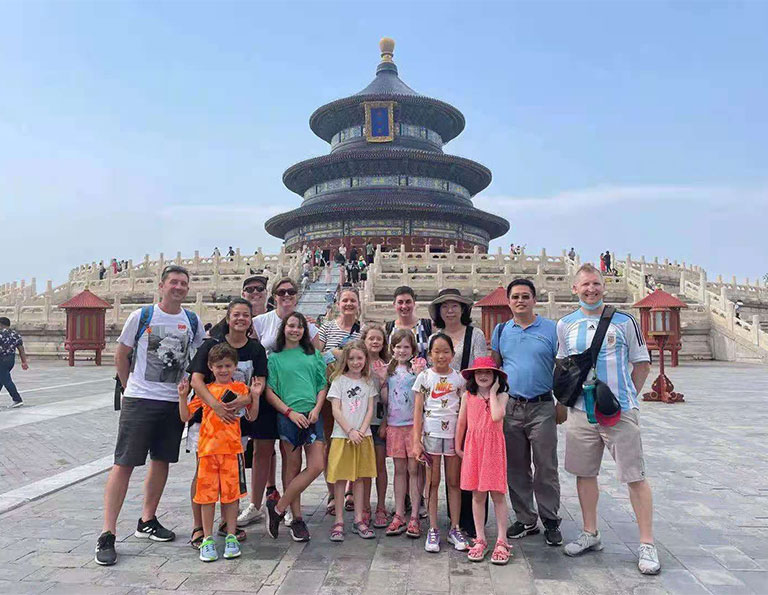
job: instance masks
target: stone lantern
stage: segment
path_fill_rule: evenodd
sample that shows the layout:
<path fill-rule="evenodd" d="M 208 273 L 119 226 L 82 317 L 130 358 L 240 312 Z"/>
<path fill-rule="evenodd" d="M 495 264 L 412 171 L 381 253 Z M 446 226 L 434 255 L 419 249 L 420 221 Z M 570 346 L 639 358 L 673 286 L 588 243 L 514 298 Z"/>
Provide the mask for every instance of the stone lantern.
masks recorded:
<path fill-rule="evenodd" d="M 70 366 L 74 366 L 75 350 L 95 350 L 95 362 L 97 366 L 101 365 L 102 350 L 106 347 L 105 336 L 105 311 L 112 305 L 86 289 L 69 300 L 58 306 L 66 310 L 66 325 L 65 348 L 69 353 L 68 361 Z"/>
<path fill-rule="evenodd" d="M 667 403 L 684 402 L 683 394 L 674 392 L 674 386 L 664 372 L 664 350 L 669 350 L 672 354 L 673 367 L 678 364 L 677 354 L 681 346 L 680 337 L 680 309 L 688 306 L 676 298 L 660 289 L 658 289 L 633 305 L 641 310 L 641 325 L 649 350 L 653 347 L 659 351 L 659 375 L 651 385 L 651 391 L 644 394 L 644 401 L 662 401 Z"/>
<path fill-rule="evenodd" d="M 509 303 L 505 288 L 500 286 L 492 292 L 474 304 L 474 307 L 480 307 L 482 315 L 481 327 L 485 335 L 489 340 L 496 325 L 507 321 L 512 318 L 512 313 L 509 307 Z"/>

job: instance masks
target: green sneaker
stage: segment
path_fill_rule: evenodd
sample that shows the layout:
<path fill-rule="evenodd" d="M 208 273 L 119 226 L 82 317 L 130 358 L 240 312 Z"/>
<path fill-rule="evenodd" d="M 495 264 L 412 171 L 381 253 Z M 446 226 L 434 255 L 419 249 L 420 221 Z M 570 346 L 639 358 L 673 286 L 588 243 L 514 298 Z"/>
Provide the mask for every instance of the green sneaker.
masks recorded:
<path fill-rule="evenodd" d="M 206 562 L 212 562 L 218 560 L 218 554 L 216 548 L 214 539 L 211 536 L 203 541 L 200 547 L 200 552 L 199 557 L 201 561 Z"/>
<path fill-rule="evenodd" d="M 223 555 L 224 559 L 233 559 L 238 557 L 241 555 L 241 551 L 239 543 L 235 534 L 228 534 L 225 540 L 225 547 Z"/>

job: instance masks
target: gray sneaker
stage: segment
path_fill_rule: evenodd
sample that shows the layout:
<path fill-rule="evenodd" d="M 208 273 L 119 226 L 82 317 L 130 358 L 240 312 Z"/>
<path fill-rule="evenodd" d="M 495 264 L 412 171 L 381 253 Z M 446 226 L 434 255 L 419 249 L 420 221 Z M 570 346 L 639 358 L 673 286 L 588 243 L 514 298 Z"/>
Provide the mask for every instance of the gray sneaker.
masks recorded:
<path fill-rule="evenodd" d="M 660 572 L 661 568 L 656 547 L 652 544 L 641 543 L 638 549 L 638 569 L 642 574 L 651 575 L 655 575 Z"/>
<path fill-rule="evenodd" d="M 564 548 L 564 553 L 569 556 L 577 556 L 587 551 L 598 551 L 602 550 L 604 546 L 602 545 L 599 530 L 595 535 L 583 530 L 577 539 L 567 544 Z"/>

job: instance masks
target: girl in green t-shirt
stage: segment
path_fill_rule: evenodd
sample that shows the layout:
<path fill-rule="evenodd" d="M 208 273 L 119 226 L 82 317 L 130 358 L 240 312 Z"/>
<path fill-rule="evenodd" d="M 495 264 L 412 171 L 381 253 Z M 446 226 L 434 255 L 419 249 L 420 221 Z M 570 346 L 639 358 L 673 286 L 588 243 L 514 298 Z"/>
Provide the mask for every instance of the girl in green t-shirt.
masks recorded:
<path fill-rule="evenodd" d="M 321 412 L 327 390 L 324 361 L 321 354 L 314 348 L 309 337 L 307 320 L 301 313 L 295 312 L 283 319 L 277 336 L 275 349 L 268 359 L 267 401 L 276 409 L 278 433 L 283 444 L 286 487 L 280 501 L 267 500 L 268 519 L 267 528 L 271 537 L 277 538 L 280 524 L 289 505 L 294 516 L 290 529 L 292 538 L 296 541 L 308 541 L 310 536 L 301 514 L 300 495 L 322 473 L 324 466 L 324 439 Z M 307 466 L 302 470 L 302 447 L 306 454 Z"/>

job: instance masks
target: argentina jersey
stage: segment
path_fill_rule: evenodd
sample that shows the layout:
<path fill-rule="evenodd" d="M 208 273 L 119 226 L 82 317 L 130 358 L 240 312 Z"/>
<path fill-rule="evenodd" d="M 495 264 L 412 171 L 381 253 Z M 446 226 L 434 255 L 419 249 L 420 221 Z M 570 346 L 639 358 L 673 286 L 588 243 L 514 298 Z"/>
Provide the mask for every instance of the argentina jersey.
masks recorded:
<path fill-rule="evenodd" d="M 632 363 L 651 361 L 639 326 L 634 317 L 627 313 L 617 311 L 613 316 L 598 356 L 596 368 L 597 377 L 608 385 L 619 401 L 623 411 L 638 407 L 637 392 L 631 379 Z M 558 346 L 558 358 L 581 353 L 589 348 L 599 322 L 599 316 L 587 316 L 579 309 L 559 320 L 557 324 Z M 575 407 L 584 411 L 583 395 L 578 398 Z"/>

